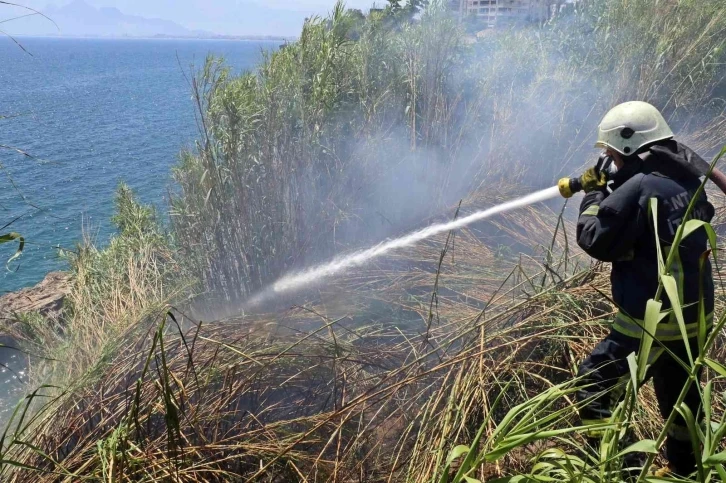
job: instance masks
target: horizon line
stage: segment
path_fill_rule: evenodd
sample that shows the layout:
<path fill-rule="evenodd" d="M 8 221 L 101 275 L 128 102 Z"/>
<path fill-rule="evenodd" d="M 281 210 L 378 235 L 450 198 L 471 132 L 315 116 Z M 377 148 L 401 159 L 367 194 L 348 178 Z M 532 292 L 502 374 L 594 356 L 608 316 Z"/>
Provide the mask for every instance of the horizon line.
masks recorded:
<path fill-rule="evenodd" d="M 122 35 L 110 35 L 106 36 L 94 35 L 72 34 L 14 34 L 1 36 L 0 37 L 12 41 L 11 37 L 34 38 L 57 39 L 121 40 L 216 40 L 239 41 L 295 41 L 299 38 L 295 36 L 273 35 L 227 35 L 197 36 L 186 36 L 158 34 L 144 36 Z"/>

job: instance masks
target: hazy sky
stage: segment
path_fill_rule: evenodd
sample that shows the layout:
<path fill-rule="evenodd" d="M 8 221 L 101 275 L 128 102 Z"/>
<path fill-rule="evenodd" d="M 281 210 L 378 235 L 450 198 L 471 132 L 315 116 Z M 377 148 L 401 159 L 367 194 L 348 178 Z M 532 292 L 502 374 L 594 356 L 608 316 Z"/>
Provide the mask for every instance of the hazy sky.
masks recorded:
<path fill-rule="evenodd" d="M 115 7 L 127 14 L 167 19 L 178 23 L 187 28 L 205 30 L 221 34 L 241 35 L 252 34 L 297 35 L 305 17 L 313 15 L 324 15 L 332 9 L 336 0 L 85 0 L 88 4 L 98 7 Z M 71 0 L 12 0 L 16 3 L 42 10 L 49 4 L 60 6 L 69 3 Z M 368 9 L 373 3 L 384 4 L 386 0 L 347 0 L 346 5 L 351 8 Z M 0 19 L 8 16 L 2 14 L 0 5 Z"/>

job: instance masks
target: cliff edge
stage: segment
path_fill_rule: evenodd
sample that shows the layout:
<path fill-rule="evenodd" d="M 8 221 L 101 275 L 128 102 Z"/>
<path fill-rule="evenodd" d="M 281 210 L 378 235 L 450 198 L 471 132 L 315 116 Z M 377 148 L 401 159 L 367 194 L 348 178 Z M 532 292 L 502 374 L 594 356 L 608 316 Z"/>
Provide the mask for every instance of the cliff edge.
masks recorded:
<path fill-rule="evenodd" d="M 20 314 L 36 312 L 48 317 L 58 317 L 61 312 L 64 300 L 70 289 L 70 275 L 63 272 L 51 272 L 40 283 L 33 287 L 6 294 L 0 297 L 0 321 L 7 321 Z"/>

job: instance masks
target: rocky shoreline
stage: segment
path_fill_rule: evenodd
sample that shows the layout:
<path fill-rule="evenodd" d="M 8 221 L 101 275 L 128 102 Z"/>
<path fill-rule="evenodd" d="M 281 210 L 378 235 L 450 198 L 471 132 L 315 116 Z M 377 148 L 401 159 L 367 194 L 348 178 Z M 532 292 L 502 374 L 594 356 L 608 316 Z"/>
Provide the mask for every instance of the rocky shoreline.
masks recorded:
<path fill-rule="evenodd" d="M 5 427 L 13 407 L 22 397 L 25 390 L 26 376 L 30 362 L 30 356 L 24 351 L 18 337 L 22 337 L 22 315 L 37 313 L 44 317 L 46 321 L 58 320 L 62 315 L 63 303 L 70 290 L 71 284 L 71 278 L 69 274 L 62 272 L 51 272 L 39 283 L 33 287 L 27 288 L 0 296 L 0 428 Z"/>
<path fill-rule="evenodd" d="M 60 317 L 64 300 L 70 290 L 70 274 L 63 272 L 51 272 L 39 283 L 33 287 L 23 289 L 0 296 L 0 333 L 5 331 L 10 324 L 20 315 L 36 312 L 46 317 Z"/>

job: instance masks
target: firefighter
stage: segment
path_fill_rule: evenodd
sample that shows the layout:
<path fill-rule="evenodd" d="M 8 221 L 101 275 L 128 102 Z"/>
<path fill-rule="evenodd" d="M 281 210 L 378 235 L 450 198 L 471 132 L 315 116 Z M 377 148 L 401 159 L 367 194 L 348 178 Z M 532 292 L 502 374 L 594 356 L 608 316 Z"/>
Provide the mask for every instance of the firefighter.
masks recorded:
<path fill-rule="evenodd" d="M 609 335 L 598 344 L 578 369 L 584 385 L 577 395 L 583 407 L 579 413 L 584 424 L 608 421 L 612 409 L 622 396 L 625 382 L 629 377 L 628 355 L 639 350 L 647 301 L 655 296 L 659 282 L 659 275 L 653 214 L 649 207 L 651 198 L 657 199 L 657 233 L 663 253 L 667 253 L 690 202 L 700 185 L 699 172 L 692 167 L 706 163 L 691 150 L 675 140 L 672 132 L 660 112 L 653 106 L 644 102 L 627 102 L 613 108 L 600 123 L 597 146 L 613 159 L 617 171 L 610 175 L 591 167 L 579 180 L 586 194 L 582 202 L 577 227 L 577 240 L 580 247 L 596 260 L 612 263 L 611 280 L 613 300 L 618 310 Z M 707 234 L 700 228 L 681 243 L 670 272 L 675 276 L 692 354 L 697 354 L 698 302 L 702 292 L 709 331 L 713 322 L 714 288 L 710 263 L 707 259 L 701 271 L 700 261 L 707 249 Z M 652 377 L 661 415 L 668 418 L 688 376 L 683 367 L 663 349 L 661 343 L 687 364 L 686 346 L 675 318 L 672 314 L 658 325 L 651 353 L 648 378 Z M 685 422 L 679 415 L 668 433 L 665 450 L 670 472 L 680 475 L 690 475 L 695 469 L 695 456 Z M 698 199 L 691 217 L 710 222 L 715 212 L 703 192 Z M 698 389 L 693 383 L 684 402 L 698 419 L 701 412 Z M 662 298 L 664 311 L 672 307 L 665 294 Z M 642 456 L 637 463 L 643 465 Z"/>

